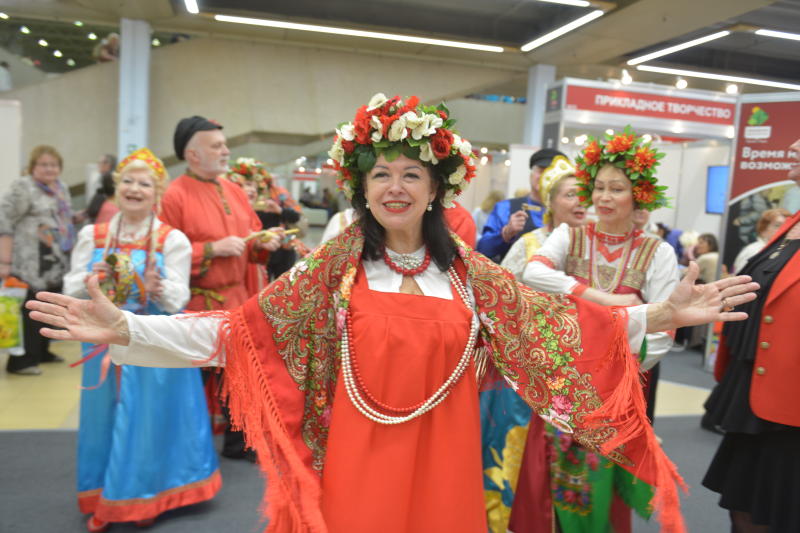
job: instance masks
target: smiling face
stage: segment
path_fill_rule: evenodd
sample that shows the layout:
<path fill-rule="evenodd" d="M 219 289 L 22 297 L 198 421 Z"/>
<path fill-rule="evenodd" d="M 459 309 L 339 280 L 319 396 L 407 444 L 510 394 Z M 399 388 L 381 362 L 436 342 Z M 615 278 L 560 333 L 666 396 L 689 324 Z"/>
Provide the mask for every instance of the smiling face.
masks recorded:
<path fill-rule="evenodd" d="M 155 182 L 150 171 L 146 169 L 135 169 L 125 172 L 120 178 L 116 190 L 116 199 L 121 212 L 125 215 L 130 215 L 138 218 L 153 212 L 156 204 L 157 198 Z"/>
<path fill-rule="evenodd" d="M 789 148 L 794 154 L 794 160 L 793 165 L 788 174 L 788 178 L 794 180 L 800 187 L 800 139 L 797 139 Z"/>
<path fill-rule="evenodd" d="M 429 203 L 433 202 L 436 195 L 431 171 L 421 162 L 401 155 L 389 163 L 382 154 L 377 160 L 374 167 L 366 176 L 364 181 L 365 195 L 371 213 L 387 233 L 387 244 L 392 241 L 393 234 L 403 234 L 422 238 L 422 219 Z"/>
<path fill-rule="evenodd" d="M 570 176 L 562 179 L 557 183 L 555 190 L 551 193 L 550 206 L 553 216 L 553 224 L 555 228 L 562 223 L 566 223 L 572 227 L 580 226 L 585 222 L 586 214 L 586 209 L 581 204 L 578 195 L 577 178 Z"/>
<path fill-rule="evenodd" d="M 594 188 L 592 194 L 592 201 L 595 207 L 599 221 L 608 227 L 616 227 L 631 223 L 634 206 L 631 182 L 620 169 L 610 165 L 606 165 L 600 169 L 595 180 Z"/>

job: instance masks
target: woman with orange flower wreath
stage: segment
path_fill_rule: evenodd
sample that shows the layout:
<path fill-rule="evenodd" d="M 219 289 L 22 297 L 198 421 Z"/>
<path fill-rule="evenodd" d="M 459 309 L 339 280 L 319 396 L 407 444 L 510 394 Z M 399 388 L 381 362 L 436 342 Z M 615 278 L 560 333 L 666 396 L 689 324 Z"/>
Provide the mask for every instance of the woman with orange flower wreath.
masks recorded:
<path fill-rule="evenodd" d="M 523 273 L 523 281 L 535 289 L 553 293 L 570 294 L 607 306 L 629 306 L 666 300 L 678 282 L 678 269 L 674 253 L 669 245 L 634 228 L 633 209 L 653 210 L 667 204 L 663 186 L 658 186 L 654 172 L 662 155 L 641 140 L 627 127 L 624 132 L 615 136 L 607 135 L 605 144 L 593 138 L 581 156 L 576 159 L 579 194 L 586 206 L 594 204 L 599 222 L 571 228 L 564 224 L 557 228 L 533 257 Z M 551 451 L 550 468 L 553 509 L 564 533 L 589 531 L 623 533 L 631 529 L 631 507 L 644 516 L 650 516 L 647 504 L 650 487 L 641 483 L 634 484 L 631 475 L 595 453 L 582 447 L 567 434 L 549 425 Z M 650 370 L 672 345 L 672 339 L 667 332 L 647 334 L 640 353 L 642 370 Z M 516 510 L 525 506 L 516 502 L 511 526 L 516 532 L 531 531 L 519 525 L 525 516 L 517 516 Z M 652 421 L 652 401 L 647 414 Z"/>

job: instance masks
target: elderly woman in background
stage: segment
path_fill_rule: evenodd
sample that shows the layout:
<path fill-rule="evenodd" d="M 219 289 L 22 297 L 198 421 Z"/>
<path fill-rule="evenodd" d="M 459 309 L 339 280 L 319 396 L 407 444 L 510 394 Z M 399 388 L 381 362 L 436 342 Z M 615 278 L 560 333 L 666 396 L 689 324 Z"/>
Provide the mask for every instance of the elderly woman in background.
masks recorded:
<path fill-rule="evenodd" d="M 34 298 L 35 292 L 43 290 L 60 292 L 64 273 L 68 270 L 69 255 L 74 243 L 75 231 L 68 187 L 59 179 L 64 165 L 61 155 L 53 146 L 39 145 L 31 151 L 27 170 L 29 174 L 14 181 L 0 200 L 0 280 L 12 275 L 27 283 L 29 287 L 26 299 Z M 43 325 L 31 319 L 28 310 L 23 310 L 24 348 L 11 349 L 6 368 L 9 373 L 25 375 L 41 375 L 39 363 L 62 362 L 62 358 L 50 352 L 48 339 L 39 334 L 39 330 Z"/>
<path fill-rule="evenodd" d="M 89 356 L 84 359 L 78 440 L 78 502 L 81 512 L 90 514 L 87 527 L 90 532 L 104 531 L 110 523 L 131 521 L 148 526 L 164 511 L 212 499 L 221 486 L 221 481 L 199 368 L 163 369 L 110 365 L 107 345 L 83 345 Z M 121 210 L 107 223 L 88 225 L 81 229 L 72 258 L 72 268 L 64 279 L 64 293 L 73 296 L 86 296 L 85 280 L 92 273 L 102 273 L 104 290 L 118 307 L 137 314 L 167 314 L 181 311 L 190 298 L 191 243 L 183 233 L 159 221 L 156 212 L 168 178 L 162 162 L 144 147 L 132 153 L 120 163 L 115 174 L 116 202 Z"/>
<path fill-rule="evenodd" d="M 704 421 L 726 432 L 703 481 L 704 486 L 720 494 L 719 505 L 729 511 L 734 533 L 800 532 L 800 413 L 797 391 L 800 374 L 800 350 L 798 346 L 797 317 L 800 312 L 800 211 L 783 224 L 760 251 L 748 261 L 741 271 L 761 284 L 760 297 L 742 307 L 752 318 L 738 325 L 726 324 L 723 328 L 715 371 L 718 384 L 707 401 Z M 789 178 L 800 181 L 800 138 L 790 147 L 797 159 L 789 173 Z"/>
<path fill-rule="evenodd" d="M 655 170 L 662 155 L 627 128 L 623 133 L 606 136 L 605 142 L 593 139 L 576 160 L 580 195 L 586 205 L 594 205 L 599 222 L 571 228 L 564 224 L 557 227 L 527 265 L 522 280 L 535 289 L 555 293 L 570 294 L 607 306 L 627 306 L 666 300 L 679 282 L 676 256 L 670 244 L 635 228 L 634 213 L 636 209 L 654 210 L 667 204 L 664 187 L 658 185 Z M 645 517 L 651 512 L 647 505 L 647 485 L 633 482 L 631 475 L 580 444 L 556 426 L 548 426 L 553 452 L 551 465 L 553 509 L 564 533 L 585 531 L 617 533 L 631 531 L 631 507 Z M 643 370 L 651 370 L 672 345 L 672 338 L 666 331 L 649 334 L 639 348 Z M 657 378 L 657 369 L 645 375 L 645 393 L 648 397 L 648 416 L 652 421 L 654 406 L 654 389 Z"/>
<path fill-rule="evenodd" d="M 595 449 L 610 455 L 659 488 L 655 503 L 666 527 L 683 532 L 675 483 L 680 478 L 658 445 L 645 416 L 636 362 L 628 346 L 641 344 L 642 333 L 713 320 L 741 320 L 746 315 L 719 311 L 724 303 L 736 305 L 754 298 L 746 277 L 730 278 L 709 286 L 691 286 L 696 267 L 666 302 L 627 310 L 600 306 L 580 299 L 536 293 L 518 284 L 510 273 L 466 247 L 446 227 L 443 212 L 475 175 L 470 144 L 455 133 L 447 107 L 422 105 L 415 96 L 407 100 L 378 94 L 358 110 L 354 121 L 340 125 L 330 156 L 358 215 L 354 223 L 238 309 L 183 317 L 139 316 L 116 309 L 98 289 L 96 278 L 89 279 L 90 302 L 50 293 L 40 293 L 36 317 L 62 329 L 43 329 L 51 337 L 113 343 L 115 362 L 159 366 L 226 365 L 224 390 L 234 423 L 242 427 L 270 481 L 265 495 L 270 531 L 379 531 L 386 533 L 433 531 L 485 533 L 487 526 L 482 483 L 478 386 L 501 375 L 539 412 Z"/>
<path fill-rule="evenodd" d="M 791 215 L 787 209 L 780 208 L 766 210 L 762 214 L 756 225 L 757 239 L 743 248 L 736 257 L 733 266 L 733 273 L 737 273 L 741 271 L 750 258 L 756 255 L 772 237 Z"/>
<path fill-rule="evenodd" d="M 696 244 L 693 250 L 694 258 L 700 269 L 698 281 L 702 283 L 707 283 L 717 279 L 717 272 L 719 260 L 719 250 L 717 238 L 712 234 L 706 233 L 700 235 Z"/>
<path fill-rule="evenodd" d="M 562 224 L 566 224 L 570 227 L 577 227 L 583 225 L 586 221 L 586 208 L 582 205 L 578 196 L 577 180 L 574 175 L 575 167 L 568 159 L 562 156 L 556 156 L 549 167 L 541 173 L 539 188 L 541 196 L 545 204 L 545 212 L 543 216 L 544 225 L 530 232 L 523 234 L 512 246 L 500 265 L 509 269 L 518 279 L 522 279 L 522 274 L 530 259 L 546 240 L 554 228 L 558 227 Z"/>

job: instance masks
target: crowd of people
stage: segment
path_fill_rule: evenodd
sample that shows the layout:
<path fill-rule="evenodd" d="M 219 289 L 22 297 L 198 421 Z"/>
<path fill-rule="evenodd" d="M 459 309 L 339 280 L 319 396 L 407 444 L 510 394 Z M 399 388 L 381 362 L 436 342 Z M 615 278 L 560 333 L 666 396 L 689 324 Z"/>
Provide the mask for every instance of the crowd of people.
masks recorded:
<path fill-rule="evenodd" d="M 575 162 L 556 150 L 542 149 L 531 156 L 530 194 L 507 200 L 494 193 L 472 214 L 455 201 L 476 175 L 472 145 L 458 134 L 447 108 L 377 93 L 349 122 L 339 126 L 329 155 L 351 208 L 331 215 L 322 243 L 311 251 L 296 237 L 302 209 L 255 158 L 230 159 L 222 125 L 198 115 L 180 120 L 174 132 L 175 155 L 186 162 L 186 171 L 171 182 L 160 159 L 143 147 L 118 162 L 104 155 L 101 183 L 87 210 L 76 217 L 60 174 L 64 163 L 55 147 L 39 146 L 31 153 L 27 175 L 15 181 L 0 202 L 0 278 L 17 277 L 29 286 L 24 311 L 24 345 L 8 358 L 7 372 L 30 376 L 41 375 L 40 364 L 64 361 L 49 350 L 49 339 L 83 341 L 81 415 L 78 436 L 78 502 L 89 531 L 103 531 L 116 521 L 148 526 L 164 511 L 214 498 L 222 483 L 211 434 L 216 423 L 225 428 L 222 456 L 256 461 L 268 478 L 264 501 L 271 531 L 501 531 L 630 532 L 632 509 L 646 518 L 656 514 L 665 531 L 685 531 L 677 500 L 682 478 L 662 450 L 652 428 L 658 362 L 672 346 L 672 330 L 714 322 L 725 323 L 718 387 L 708 402 L 716 425 L 727 432 L 704 483 L 721 494 L 735 531 L 792 531 L 800 527 L 800 514 L 789 496 L 800 487 L 800 457 L 787 458 L 800 444 L 800 421 L 792 406 L 790 349 L 773 324 L 791 313 L 797 271 L 798 214 L 764 213 L 763 250 L 752 250 L 739 275 L 716 278 L 716 238 L 702 234 L 679 281 L 680 253 L 668 236 L 649 232 L 648 212 L 668 205 L 656 175 L 660 153 L 630 130 L 590 141 Z"/>

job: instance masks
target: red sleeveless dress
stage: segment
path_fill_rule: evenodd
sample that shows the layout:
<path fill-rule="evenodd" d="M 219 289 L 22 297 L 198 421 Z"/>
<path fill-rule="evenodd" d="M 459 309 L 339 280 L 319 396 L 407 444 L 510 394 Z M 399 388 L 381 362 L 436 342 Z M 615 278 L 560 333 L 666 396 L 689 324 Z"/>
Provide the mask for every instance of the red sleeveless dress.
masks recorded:
<path fill-rule="evenodd" d="M 424 531 L 456 531 L 460 533 L 485 533 L 487 528 L 483 500 L 478 392 L 473 363 L 442 403 L 424 415 L 403 424 L 387 426 L 373 422 L 357 411 L 347 394 L 341 372 L 337 384 L 322 482 L 322 509 L 330 533 L 408 533 Z M 365 273 L 360 266 L 353 289 L 351 301 L 353 350 L 363 380 L 370 393 L 382 403 L 397 407 L 414 405 L 430 396 L 452 373 L 467 342 L 471 316 L 454 289 L 452 300 L 410 294 L 377 292 L 369 289 Z"/>

